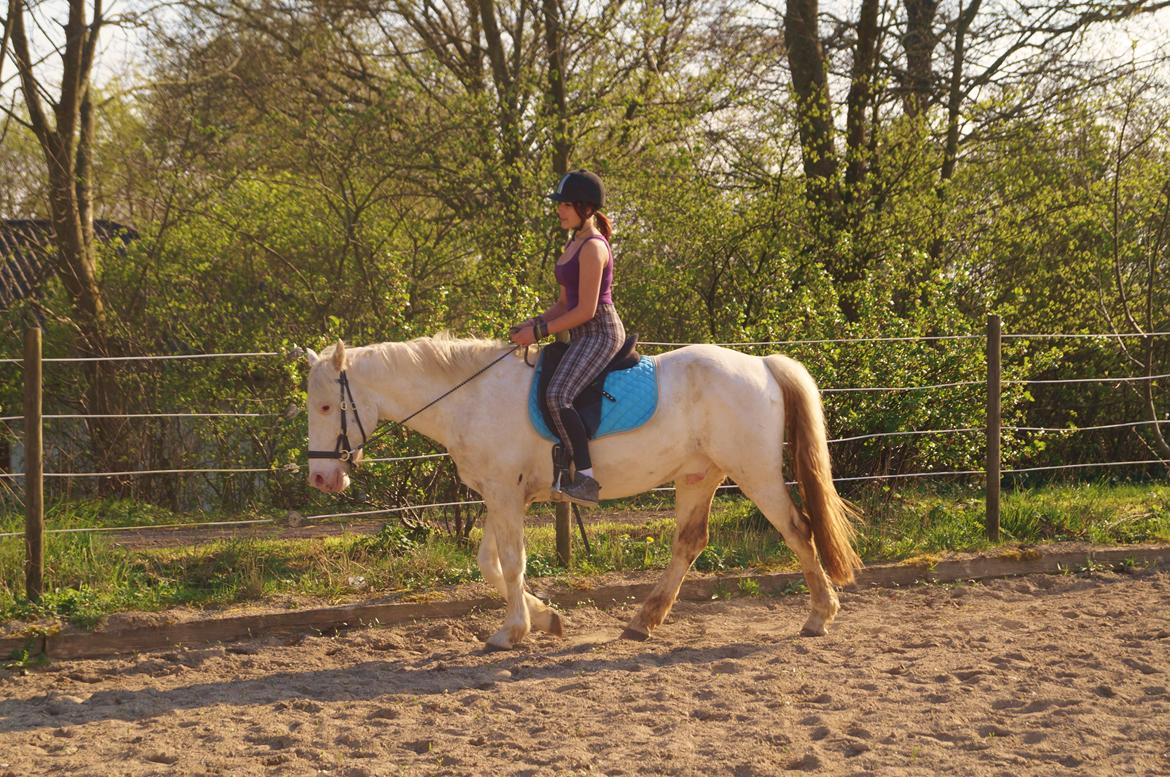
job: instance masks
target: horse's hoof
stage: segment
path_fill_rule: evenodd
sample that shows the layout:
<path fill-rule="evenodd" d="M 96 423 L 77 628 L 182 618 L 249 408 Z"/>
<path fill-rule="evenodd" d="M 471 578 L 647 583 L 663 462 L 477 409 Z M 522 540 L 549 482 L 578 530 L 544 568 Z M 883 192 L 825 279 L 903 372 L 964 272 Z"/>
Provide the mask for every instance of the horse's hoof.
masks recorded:
<path fill-rule="evenodd" d="M 800 636 L 813 637 L 819 637 L 827 635 L 827 628 L 823 625 L 817 627 L 811 626 L 806 624 L 800 631 Z"/>
<path fill-rule="evenodd" d="M 490 652 L 507 651 L 513 649 L 514 643 L 508 637 L 505 629 L 497 632 L 487 639 L 485 643 L 485 652 Z"/>
<path fill-rule="evenodd" d="M 634 641 L 645 641 L 649 639 L 649 634 L 637 630 L 630 627 L 627 627 L 620 636 L 623 639 Z"/>
<path fill-rule="evenodd" d="M 550 620 L 548 628 L 548 633 L 557 637 L 563 637 L 564 632 L 563 627 L 563 620 L 560 614 L 553 611 L 550 615 Z"/>

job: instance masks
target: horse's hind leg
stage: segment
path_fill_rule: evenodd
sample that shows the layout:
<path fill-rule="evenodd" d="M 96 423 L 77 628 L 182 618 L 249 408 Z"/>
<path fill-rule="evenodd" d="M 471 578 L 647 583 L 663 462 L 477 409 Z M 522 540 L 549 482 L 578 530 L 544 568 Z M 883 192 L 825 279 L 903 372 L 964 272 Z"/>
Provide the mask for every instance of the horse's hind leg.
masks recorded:
<path fill-rule="evenodd" d="M 810 636 L 823 636 L 827 631 L 827 627 L 839 610 L 839 601 L 830 581 L 820 563 L 812 539 L 811 525 L 797 510 L 782 480 L 770 477 L 768 483 L 755 483 L 746 478 L 737 482 L 743 492 L 757 505 L 768 520 L 781 534 L 786 543 L 797 557 L 810 592 L 811 613 L 802 630 L 803 634 Z"/>
<path fill-rule="evenodd" d="M 708 522 L 712 500 L 716 489 L 725 476 L 711 466 L 700 482 L 689 484 L 682 479 L 676 481 L 676 529 L 670 561 L 662 577 L 622 635 L 625 639 L 646 640 L 653 629 L 663 622 L 673 605 L 685 575 L 708 541 Z"/>
<path fill-rule="evenodd" d="M 507 601 L 509 592 L 501 566 L 497 543 L 497 524 L 507 519 L 506 515 L 496 519 L 489 513 L 484 525 L 484 532 L 477 558 L 478 564 L 484 580 L 497 589 Z M 524 589 L 523 596 L 532 628 L 558 636 L 563 635 L 563 625 L 560 613 Z"/>

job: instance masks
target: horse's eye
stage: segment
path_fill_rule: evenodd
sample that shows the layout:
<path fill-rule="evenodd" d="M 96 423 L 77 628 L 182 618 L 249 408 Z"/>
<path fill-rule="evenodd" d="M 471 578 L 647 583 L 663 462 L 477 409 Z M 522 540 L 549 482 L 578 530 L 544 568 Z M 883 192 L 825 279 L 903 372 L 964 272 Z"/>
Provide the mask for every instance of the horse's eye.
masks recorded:
<path fill-rule="evenodd" d="M 330 405 L 326 404 L 321 407 L 321 411 L 324 413 L 328 413 L 331 409 Z"/>

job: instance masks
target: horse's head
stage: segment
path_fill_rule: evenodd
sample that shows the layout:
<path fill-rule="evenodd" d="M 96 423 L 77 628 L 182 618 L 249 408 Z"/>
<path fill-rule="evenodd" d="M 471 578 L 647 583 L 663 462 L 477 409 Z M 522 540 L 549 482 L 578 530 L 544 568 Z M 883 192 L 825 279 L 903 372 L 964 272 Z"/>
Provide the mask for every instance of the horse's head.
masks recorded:
<path fill-rule="evenodd" d="M 360 462 L 363 454 L 361 447 L 378 422 L 377 405 L 372 396 L 359 385 L 355 385 L 347 370 L 348 364 L 344 343 L 339 340 L 331 350 L 327 349 L 319 356 L 311 350 L 306 350 L 310 368 L 307 384 L 307 410 L 309 430 L 309 485 L 326 492 L 337 494 L 349 486 L 351 467 Z"/>

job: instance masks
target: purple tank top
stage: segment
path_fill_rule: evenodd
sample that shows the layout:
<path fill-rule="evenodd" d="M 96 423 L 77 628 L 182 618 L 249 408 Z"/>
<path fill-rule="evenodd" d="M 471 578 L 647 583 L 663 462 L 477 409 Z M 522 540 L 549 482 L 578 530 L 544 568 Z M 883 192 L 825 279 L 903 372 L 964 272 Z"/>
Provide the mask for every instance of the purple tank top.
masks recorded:
<path fill-rule="evenodd" d="M 609 260 L 603 268 L 599 292 L 598 304 L 613 304 L 612 295 L 613 261 L 612 249 L 603 235 L 594 235 L 583 241 L 569 261 L 555 266 L 555 276 L 558 282 L 566 288 L 569 310 L 578 306 L 580 279 L 579 254 L 586 243 L 593 239 L 600 239 L 606 244 Z"/>

